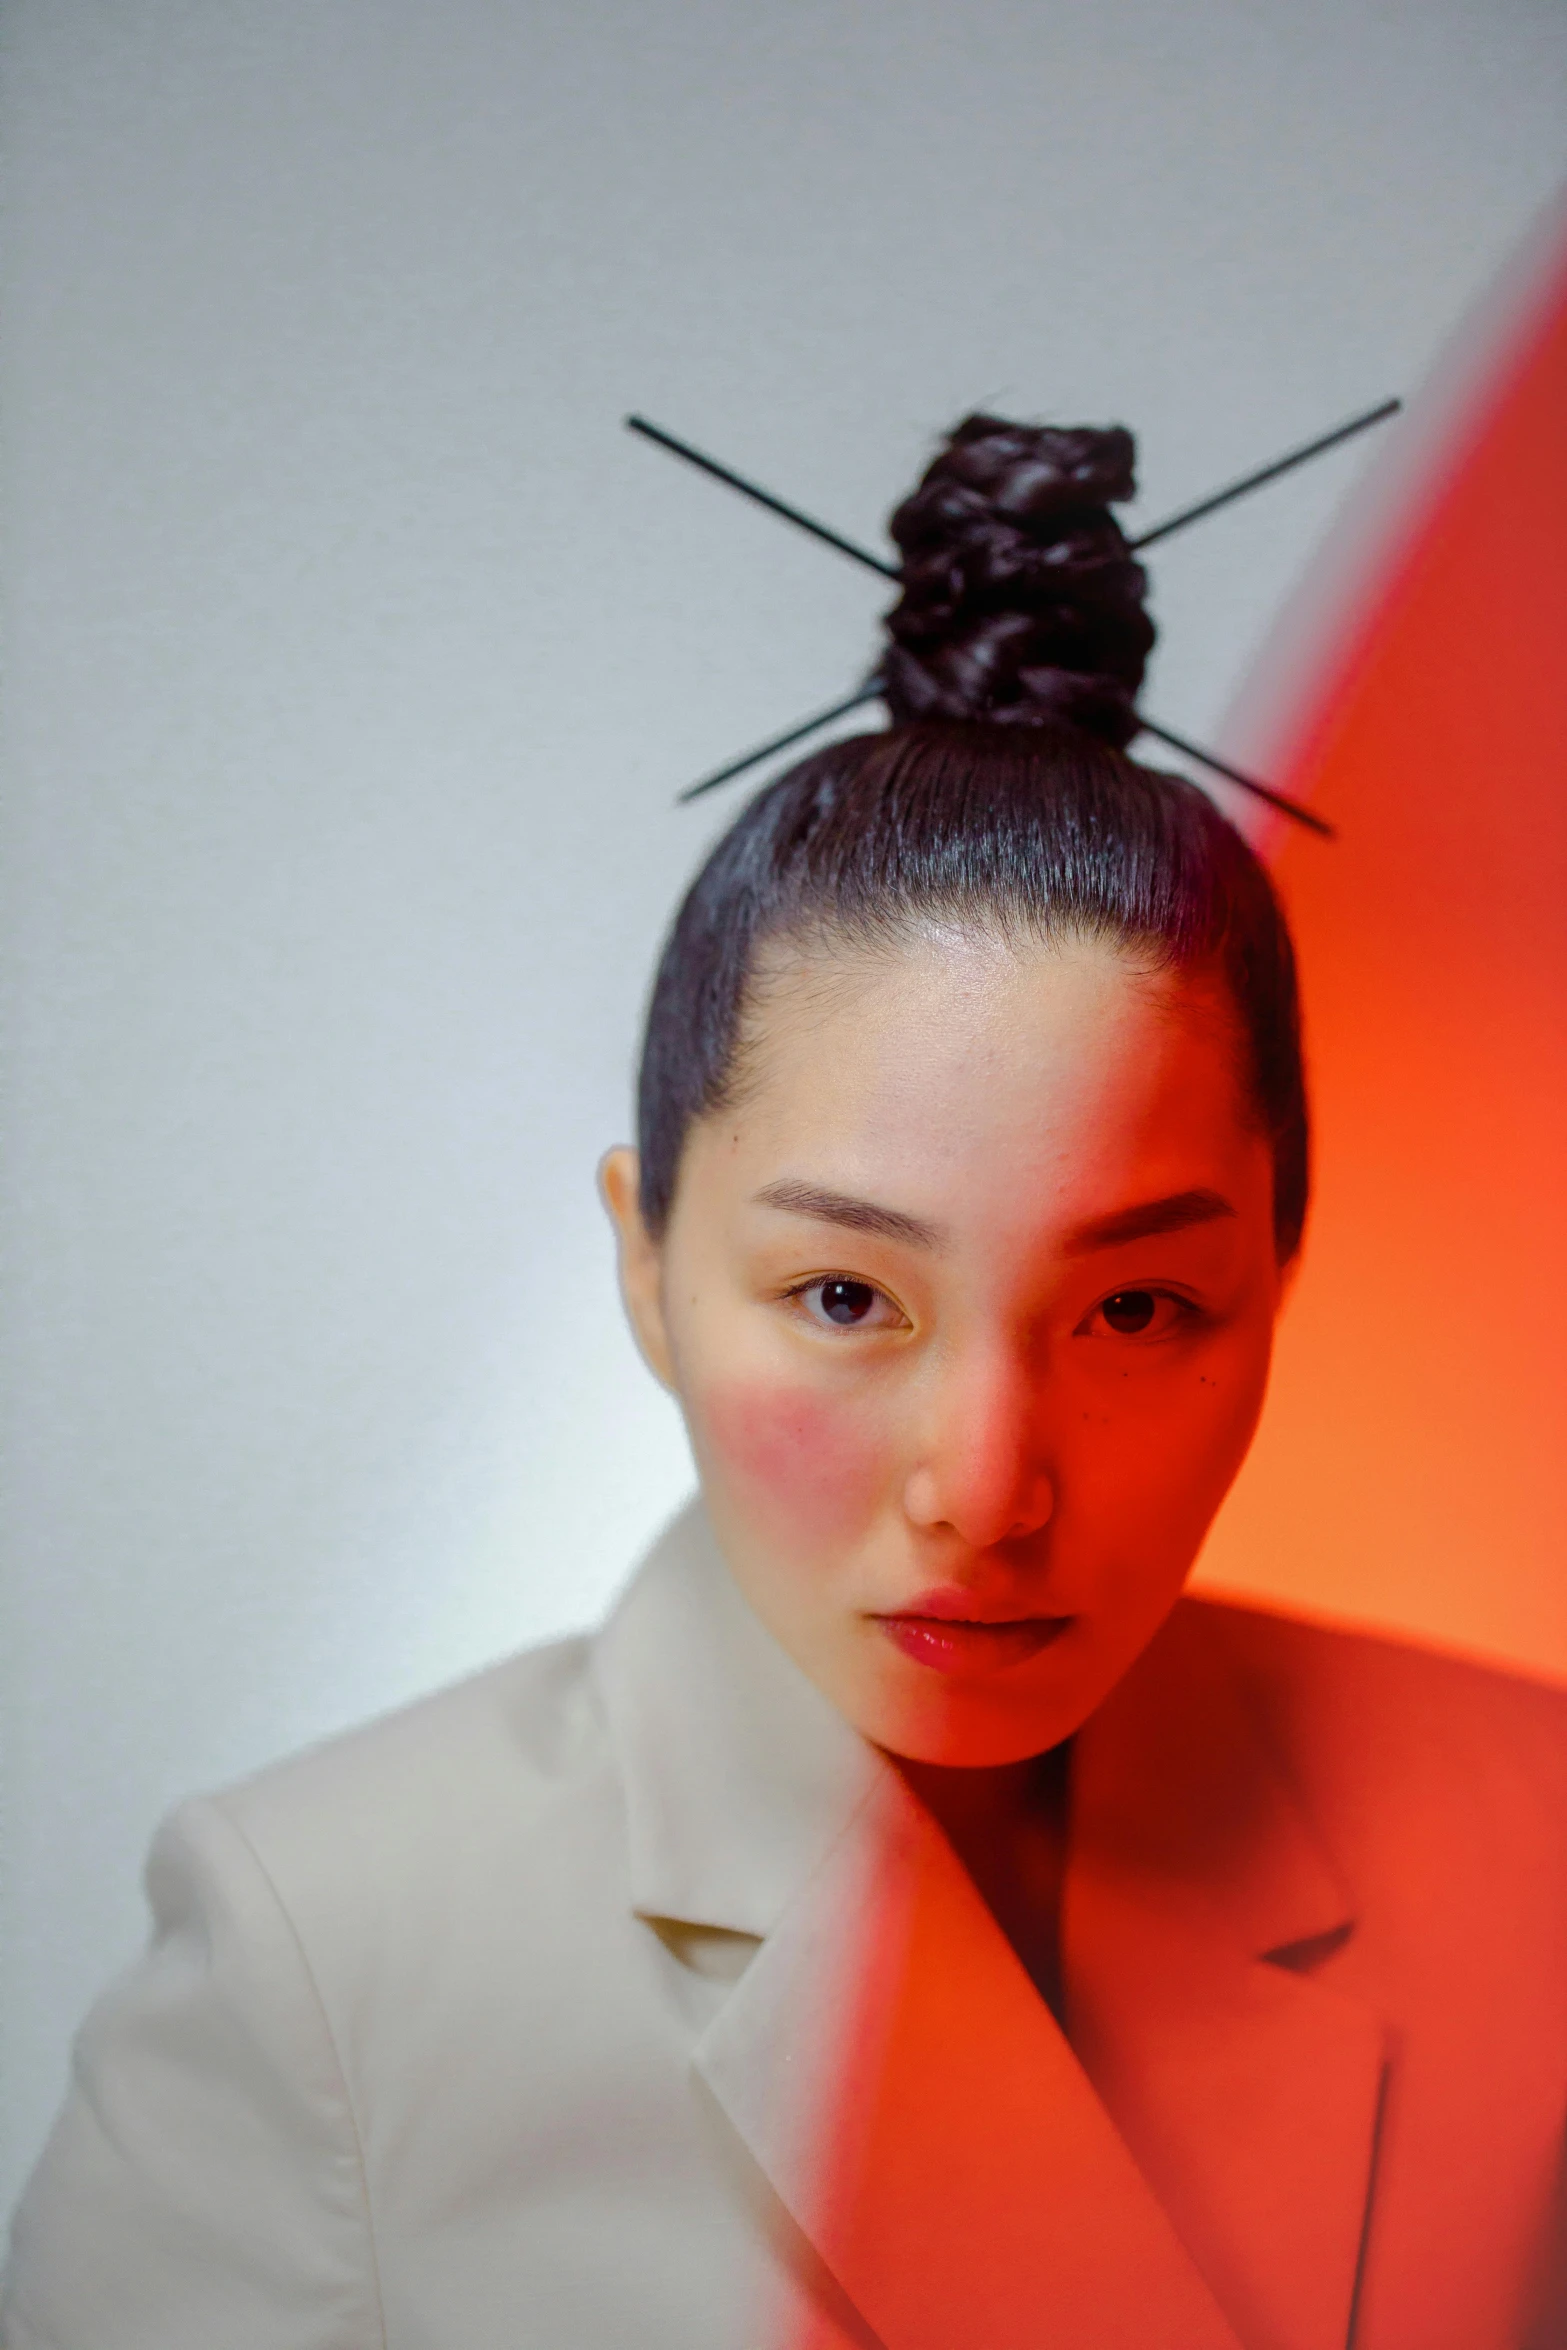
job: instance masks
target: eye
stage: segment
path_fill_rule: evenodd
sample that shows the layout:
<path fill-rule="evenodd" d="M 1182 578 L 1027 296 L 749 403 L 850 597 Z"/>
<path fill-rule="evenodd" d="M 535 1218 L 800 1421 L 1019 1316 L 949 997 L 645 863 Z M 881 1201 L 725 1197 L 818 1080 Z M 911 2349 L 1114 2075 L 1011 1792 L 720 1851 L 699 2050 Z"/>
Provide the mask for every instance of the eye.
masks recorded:
<path fill-rule="evenodd" d="M 1116 1292 L 1099 1302 L 1079 1329 L 1083 1335 L 1129 1338 L 1156 1338 L 1168 1335 L 1197 1312 L 1189 1300 L 1167 1291 L 1145 1288 L 1128 1288 Z"/>
<path fill-rule="evenodd" d="M 847 1330 L 870 1327 L 882 1328 L 902 1323 L 903 1316 L 886 1295 L 870 1283 L 847 1276 L 820 1277 L 788 1293 L 803 1309 L 807 1318 L 815 1327 Z"/>

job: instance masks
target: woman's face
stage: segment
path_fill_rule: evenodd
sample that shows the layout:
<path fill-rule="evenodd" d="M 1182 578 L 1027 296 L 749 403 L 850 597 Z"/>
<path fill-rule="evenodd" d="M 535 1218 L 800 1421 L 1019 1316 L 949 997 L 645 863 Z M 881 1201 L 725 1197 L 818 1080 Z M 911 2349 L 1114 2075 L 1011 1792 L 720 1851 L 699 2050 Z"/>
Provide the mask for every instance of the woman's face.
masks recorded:
<path fill-rule="evenodd" d="M 1271 1152 L 1244 1113 L 1232 1026 L 1210 985 L 1141 972 L 1111 946 L 1025 945 L 932 928 L 899 952 L 818 954 L 773 970 L 761 997 L 741 1100 L 691 1130 L 663 1243 L 650 1243 L 635 1209 L 635 1155 L 611 1153 L 602 1180 L 621 1234 L 624 1289 L 644 1353 L 681 1402 L 716 1536 L 744 1593 L 780 1643 L 860 1731 L 892 1752 L 922 1761 L 973 1766 L 1019 1760 L 1068 1736 L 1098 1704 L 1165 1618 L 1249 1442 L 1262 1403 L 1280 1282 L 1273 1246 Z"/>

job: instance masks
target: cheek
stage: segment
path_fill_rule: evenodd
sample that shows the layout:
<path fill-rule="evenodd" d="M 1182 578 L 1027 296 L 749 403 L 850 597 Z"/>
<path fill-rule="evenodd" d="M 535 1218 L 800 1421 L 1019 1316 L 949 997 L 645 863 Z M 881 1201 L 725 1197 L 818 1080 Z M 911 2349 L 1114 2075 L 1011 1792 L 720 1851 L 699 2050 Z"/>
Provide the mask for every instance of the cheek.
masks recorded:
<path fill-rule="evenodd" d="M 1151 1560 L 1166 1554 L 1191 1556 L 1244 1458 L 1254 1431 L 1266 1383 L 1267 1347 L 1238 1340 L 1207 1350 L 1172 1374 L 1141 1378 L 1136 1371 L 1101 1390 L 1102 1412 L 1083 1414 L 1083 1488 L 1100 1520 Z"/>
<path fill-rule="evenodd" d="M 768 1523 L 807 1540 L 849 1534 L 870 1518 L 886 1485 L 890 1447 L 878 1418 L 862 1403 L 852 1406 L 808 1388 L 757 1381 L 723 1386 L 704 1397 L 695 1437 L 704 1472 L 715 1472 L 738 1502 L 767 1515 Z"/>

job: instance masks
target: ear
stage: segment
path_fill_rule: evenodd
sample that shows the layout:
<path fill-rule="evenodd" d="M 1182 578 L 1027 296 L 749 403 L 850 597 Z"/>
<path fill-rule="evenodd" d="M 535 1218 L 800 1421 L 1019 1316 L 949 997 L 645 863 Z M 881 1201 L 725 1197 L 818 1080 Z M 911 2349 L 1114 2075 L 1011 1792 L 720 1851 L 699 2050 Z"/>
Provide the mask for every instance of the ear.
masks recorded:
<path fill-rule="evenodd" d="M 647 1231 L 639 1203 L 639 1155 L 628 1146 L 616 1146 L 605 1153 L 598 1170 L 598 1187 L 616 1234 L 620 1286 L 627 1317 L 643 1358 L 663 1386 L 674 1388 L 661 1296 L 661 1249 Z"/>

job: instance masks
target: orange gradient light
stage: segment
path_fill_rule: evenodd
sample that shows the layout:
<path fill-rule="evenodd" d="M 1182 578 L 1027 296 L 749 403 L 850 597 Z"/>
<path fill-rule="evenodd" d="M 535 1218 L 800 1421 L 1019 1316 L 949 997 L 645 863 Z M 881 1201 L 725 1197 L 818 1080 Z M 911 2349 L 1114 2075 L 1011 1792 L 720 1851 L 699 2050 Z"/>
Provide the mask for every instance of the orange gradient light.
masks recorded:
<path fill-rule="evenodd" d="M 1317 1198 L 1297 1293 L 1284 1319 L 1270 1400 L 1256 1447 L 1207 1544 L 1198 1580 L 1303 1611 L 1411 1633 L 1438 1644 L 1567 1679 L 1567 271 L 1561 242 L 1523 304 L 1511 303 L 1489 381 L 1465 410 L 1339 623 L 1337 647 L 1273 750 L 1272 777 L 1341 828 L 1333 847 L 1283 827 L 1271 844 L 1300 949 L 1317 1127 Z"/>

